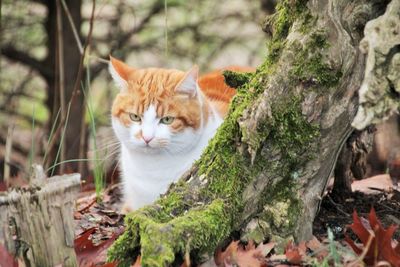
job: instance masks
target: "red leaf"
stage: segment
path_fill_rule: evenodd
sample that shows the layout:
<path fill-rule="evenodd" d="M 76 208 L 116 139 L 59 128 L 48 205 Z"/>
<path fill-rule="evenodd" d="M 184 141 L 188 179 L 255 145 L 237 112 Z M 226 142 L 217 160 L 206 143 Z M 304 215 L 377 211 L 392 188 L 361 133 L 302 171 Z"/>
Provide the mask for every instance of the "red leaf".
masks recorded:
<path fill-rule="evenodd" d="M 304 242 L 300 243 L 300 245 L 298 246 L 294 245 L 292 241 L 290 241 L 286 247 L 285 251 L 285 255 L 288 261 L 293 264 L 300 264 L 302 261 L 304 254 L 305 256 L 306 251 L 306 247 Z"/>
<path fill-rule="evenodd" d="M 350 238 L 346 233 L 345 236 L 345 240 L 348 244 L 353 250 L 357 255 L 361 255 L 363 251 L 363 249 L 356 245 Z"/>
<path fill-rule="evenodd" d="M 250 240 L 246 246 L 242 246 L 239 241 L 235 241 L 230 243 L 228 247 L 223 251 L 217 251 L 215 258 L 215 264 L 222 267 L 235 266 L 246 266 L 257 267 L 266 266 L 265 263 L 266 258 L 264 257 L 274 248 L 275 244 L 274 243 L 260 244 L 256 247 L 255 243 Z"/>
<path fill-rule="evenodd" d="M 378 219 L 375 210 L 372 208 L 369 214 L 369 224 L 373 231 L 368 231 L 361 221 L 356 212 L 353 213 L 353 224 L 349 226 L 362 242 L 363 246 L 361 247 L 357 245 L 345 234 L 345 240 L 359 256 L 365 252 L 365 256 L 363 260 L 367 265 L 374 265 L 380 261 L 384 261 L 388 262 L 393 266 L 400 267 L 400 246 L 393 247 L 392 237 L 397 228 L 398 227 L 393 225 L 386 229 L 382 225 Z M 369 245 L 368 243 L 369 238 L 372 238 Z"/>
<path fill-rule="evenodd" d="M 75 250 L 77 257 L 78 263 L 80 267 L 87 267 L 98 266 L 100 263 L 100 266 L 109 267 L 117 266 L 117 263 L 105 263 L 107 255 L 106 256 L 107 250 L 112 244 L 117 237 L 122 233 L 122 229 L 114 234 L 111 238 L 103 242 L 98 245 L 94 245 L 91 239 L 90 240 L 90 235 L 96 231 L 96 228 L 90 228 L 84 232 L 77 238 L 75 240 Z"/>
<path fill-rule="evenodd" d="M 358 237 L 364 245 L 366 245 L 369 239 L 369 237 L 371 234 L 371 232 L 367 230 L 361 220 L 356 211 L 354 209 L 353 214 L 353 222 L 350 226 L 350 227 L 352 230 Z"/>
<path fill-rule="evenodd" d="M 18 267 L 18 263 L 15 259 L 7 250 L 1 243 L 0 246 L 0 267 Z"/>
<path fill-rule="evenodd" d="M 94 248 L 94 246 L 93 242 L 89 239 L 90 235 L 94 233 L 96 229 L 95 226 L 84 231 L 79 237 L 74 240 L 74 245 L 76 253 L 78 254 L 83 251 L 85 250 L 89 250 Z"/>

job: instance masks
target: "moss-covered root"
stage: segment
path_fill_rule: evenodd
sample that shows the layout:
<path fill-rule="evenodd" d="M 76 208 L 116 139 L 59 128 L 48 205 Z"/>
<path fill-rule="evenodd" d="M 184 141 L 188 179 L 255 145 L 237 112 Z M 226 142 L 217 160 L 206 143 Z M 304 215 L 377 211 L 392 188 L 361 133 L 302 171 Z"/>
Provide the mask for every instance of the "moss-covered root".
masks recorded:
<path fill-rule="evenodd" d="M 225 70 L 223 73 L 224 79 L 226 84 L 230 86 L 230 87 L 237 88 L 249 82 L 250 79 L 252 75 L 252 73 L 244 73 L 236 72 L 228 70 Z"/>
<path fill-rule="evenodd" d="M 175 259 L 175 255 L 184 255 L 196 249 L 196 255 L 213 252 L 206 250 L 211 249 L 217 246 L 218 242 L 230 233 L 232 224 L 231 214 L 222 200 L 218 199 L 201 208 L 192 210 L 184 215 L 175 218 L 166 223 L 162 223 L 156 222 L 151 218 L 142 215 L 144 213 L 133 213 L 128 216 L 127 223 L 128 228 L 120 239 L 117 241 L 109 252 L 109 260 L 113 261 L 116 260 L 129 258 L 133 260 L 128 253 L 134 254 L 136 248 L 140 245 L 141 251 L 142 266 L 168 266 L 173 263 Z M 118 263 L 122 266 L 129 266 L 129 262 L 126 260 Z M 127 243 L 132 246 L 126 247 Z"/>

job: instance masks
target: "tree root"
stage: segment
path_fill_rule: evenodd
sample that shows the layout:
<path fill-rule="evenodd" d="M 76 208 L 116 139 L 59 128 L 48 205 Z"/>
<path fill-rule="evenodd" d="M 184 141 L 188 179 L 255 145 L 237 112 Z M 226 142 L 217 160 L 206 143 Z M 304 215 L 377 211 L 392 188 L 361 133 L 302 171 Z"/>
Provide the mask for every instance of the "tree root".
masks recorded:
<path fill-rule="evenodd" d="M 196 251 L 198 255 L 211 252 L 217 246 L 218 242 L 230 233 L 232 225 L 232 217 L 222 200 L 216 199 L 208 205 L 198 209 L 193 209 L 181 216 L 174 218 L 167 222 L 161 222 L 148 213 L 146 215 L 146 208 L 133 213 L 127 216 L 126 222 L 127 228 L 124 234 L 116 242 L 109 252 L 109 261 L 117 261 L 124 259 L 119 265 L 128 267 L 132 259 L 125 260 L 127 254 L 134 256 L 140 251 L 142 262 L 142 266 L 167 266 L 173 263 L 175 259 L 175 255 L 184 255 L 192 251 Z M 209 244 L 206 248 L 203 244 Z"/>

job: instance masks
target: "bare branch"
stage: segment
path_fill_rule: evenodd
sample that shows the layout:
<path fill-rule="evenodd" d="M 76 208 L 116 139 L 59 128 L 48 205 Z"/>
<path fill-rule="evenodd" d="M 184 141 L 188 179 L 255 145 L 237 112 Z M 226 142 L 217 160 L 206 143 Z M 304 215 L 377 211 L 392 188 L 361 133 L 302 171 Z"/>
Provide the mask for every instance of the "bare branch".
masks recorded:
<path fill-rule="evenodd" d="M 30 123 L 32 123 L 32 115 L 23 114 L 19 113 L 13 109 L 7 108 L 0 108 L 0 112 L 8 116 L 14 116 L 17 118 L 23 119 Z M 36 121 L 35 121 L 35 125 L 36 124 L 41 127 L 45 126 L 44 125 L 42 122 Z"/>
<path fill-rule="evenodd" d="M 156 1 L 151 8 L 147 14 L 134 28 L 129 31 L 125 33 L 111 46 L 110 50 L 111 52 L 123 46 L 123 44 L 127 42 L 132 36 L 133 35 L 141 31 L 151 20 L 154 16 L 155 15 L 163 11 L 164 9 L 164 2 L 162 1 Z M 99 73 L 104 67 L 108 66 L 101 62 L 100 62 L 95 65 L 92 66 L 90 70 L 92 74 Z M 108 55 L 103 55 L 102 58 L 108 58 Z M 92 75 L 93 78 L 96 75 Z"/>
<path fill-rule="evenodd" d="M 14 151 L 18 152 L 23 155 L 28 155 L 29 153 L 29 149 L 26 148 L 17 143 L 13 143 L 13 147 L 12 147 Z M 1 132 L 0 134 L 0 143 L 1 145 L 5 145 L 6 143 L 6 137 L 1 135 Z"/>
<path fill-rule="evenodd" d="M 29 74 L 15 87 L 13 89 L 10 93 L 6 94 L 5 98 L 0 106 L 0 109 L 4 109 L 8 106 L 10 106 L 10 104 L 14 96 L 24 95 L 22 94 L 24 94 L 23 90 L 24 92 L 25 87 L 32 77 L 31 72 L 29 72 Z"/>
<path fill-rule="evenodd" d="M 16 49 L 10 45 L 5 45 L 1 50 L 1 54 L 8 58 L 9 59 L 14 61 L 19 62 L 37 71 L 46 79 L 47 79 L 51 78 L 52 74 L 52 72 L 50 68 L 46 67 L 46 66 L 43 61 L 38 60 L 34 58 L 28 54 L 24 52 L 20 51 Z"/>

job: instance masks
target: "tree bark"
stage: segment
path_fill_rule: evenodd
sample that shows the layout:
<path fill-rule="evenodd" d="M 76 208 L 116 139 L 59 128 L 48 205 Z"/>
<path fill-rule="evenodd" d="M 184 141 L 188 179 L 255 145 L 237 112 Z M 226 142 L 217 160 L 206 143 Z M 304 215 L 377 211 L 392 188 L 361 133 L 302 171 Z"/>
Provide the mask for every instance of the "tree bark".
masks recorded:
<path fill-rule="evenodd" d="M 59 128 L 57 136 L 59 141 L 48 152 L 49 158 L 47 166 L 51 166 L 55 163 L 63 133 L 64 124 L 66 124 L 65 132 L 63 140 L 65 148 L 65 159 L 78 159 L 80 155 L 79 151 L 80 147 L 80 142 L 86 140 L 80 140 L 79 135 L 81 131 L 84 109 L 84 96 L 80 89 L 74 92 L 74 87 L 78 72 L 78 68 L 80 64 L 81 55 L 70 24 L 64 11 L 62 9 L 62 41 L 63 39 L 62 51 L 65 62 L 56 62 L 58 57 L 57 50 L 57 22 L 56 1 L 46 1 L 48 13 L 46 24 L 48 54 L 45 60 L 45 66 L 51 66 L 52 74 L 46 77 L 46 81 L 48 86 L 46 105 L 50 112 L 49 131 L 55 124 Z M 81 12 L 81 0 L 76 1 L 66 1 L 67 5 L 76 29 L 80 30 L 82 21 Z M 66 106 L 56 123 L 57 114 L 60 110 L 61 105 L 60 100 L 60 90 L 58 66 L 57 65 L 63 63 L 65 71 L 64 76 L 64 86 L 65 90 L 63 100 Z M 74 172 L 78 171 L 78 162 L 65 163 L 65 169 L 69 172 Z M 68 117 L 67 119 L 68 108 L 68 104 L 73 96 Z M 61 125 L 60 122 L 64 116 L 66 119 Z M 72 93 L 76 94 L 74 98 Z"/>
<path fill-rule="evenodd" d="M 335 166 L 334 173 L 334 182 L 332 190 L 332 194 L 335 199 L 344 199 L 352 193 L 351 183 L 355 179 L 359 180 L 365 178 L 368 170 L 367 165 L 368 154 L 372 151 L 372 149 L 374 126 L 361 131 L 354 131 L 346 141 L 340 153 Z"/>
<path fill-rule="evenodd" d="M 127 265 L 140 253 L 142 257 L 142 266 L 167 266 L 189 252 L 196 262 L 210 256 L 218 245 L 234 233 L 239 233 L 243 239 L 257 237 L 258 241 L 269 238 L 283 245 L 288 239 L 306 240 L 312 237 L 312 224 L 328 180 L 343 145 L 353 130 L 350 124 L 354 117 L 357 105 L 357 91 L 363 79 L 365 58 L 358 48 L 366 22 L 382 14 L 389 1 L 368 1 L 364 0 L 350 1 L 336 0 L 308 1 L 304 0 L 290 1 L 283 0 L 276 6 L 276 13 L 266 19 L 264 28 L 272 34 L 266 61 L 258 68 L 256 73 L 246 79 L 238 74 L 236 84 L 244 82 L 237 90 L 229 115 L 199 160 L 187 174 L 154 204 L 127 215 L 125 232 L 109 251 L 109 260 L 117 260 L 123 266 Z M 236 77 L 233 73 L 227 73 L 228 82 Z"/>

